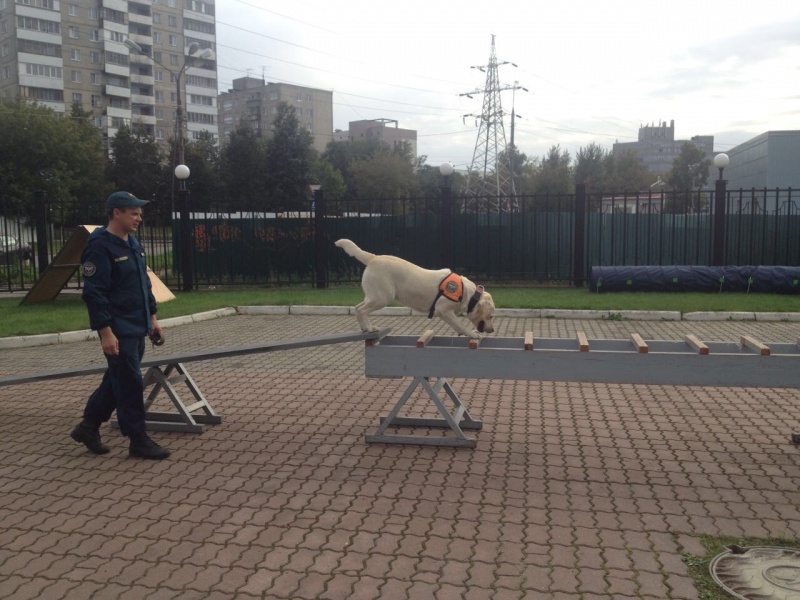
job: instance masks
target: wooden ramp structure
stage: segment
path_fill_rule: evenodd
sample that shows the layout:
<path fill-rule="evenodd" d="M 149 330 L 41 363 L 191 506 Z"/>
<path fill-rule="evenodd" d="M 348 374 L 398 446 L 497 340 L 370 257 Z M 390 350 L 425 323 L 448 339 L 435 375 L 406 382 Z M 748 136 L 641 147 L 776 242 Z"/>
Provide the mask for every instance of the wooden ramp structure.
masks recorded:
<path fill-rule="evenodd" d="M 191 352 L 143 360 L 142 367 L 147 370 L 144 376 L 145 387 L 154 386 L 145 399 L 147 429 L 154 431 L 174 431 L 196 433 L 204 432 L 205 425 L 220 424 L 224 418 L 217 414 L 185 367 L 188 363 L 240 356 L 352 342 L 377 340 L 391 332 L 388 328 L 375 332 L 337 333 L 315 337 L 303 338 Z M 90 366 L 0 378 L 0 387 L 104 373 L 107 365 Z M 176 412 L 156 412 L 150 410 L 161 390 L 166 392 Z M 183 384 L 193 399 L 190 404 L 185 403 L 177 388 L 177 384 Z"/>
<path fill-rule="evenodd" d="M 464 430 L 479 430 L 482 424 L 471 416 L 448 379 L 453 378 L 673 385 L 738 387 L 800 387 L 800 339 L 793 343 L 764 343 L 744 334 L 735 342 L 702 341 L 690 334 L 681 341 L 647 340 L 635 333 L 622 340 L 590 339 L 581 331 L 573 338 L 536 338 L 528 331 L 523 338 L 492 337 L 472 341 L 463 337 L 435 336 L 431 329 L 418 336 L 386 336 L 377 343 L 367 343 L 365 351 L 365 372 L 368 377 L 413 379 L 388 416 L 382 419 L 375 434 L 366 436 L 367 443 L 382 443 L 474 447 L 477 439 L 466 436 Z M 400 416 L 401 411 L 418 386 L 426 392 L 442 419 L 424 419 Z M 448 437 L 389 433 L 389 427 L 438 427 L 450 429 Z M 800 443 L 800 432 L 792 435 L 793 443 Z M 445 402 L 449 399 L 452 409 L 447 408 Z"/>
<path fill-rule="evenodd" d="M 100 225 L 84 225 L 77 228 L 67 241 L 20 303 L 22 305 L 29 305 L 51 301 L 57 297 L 70 280 L 81 264 L 81 257 L 89 236 Z M 174 295 L 155 274 L 148 268 L 148 275 L 151 281 L 154 296 L 157 302 L 162 303 L 174 299 Z"/>

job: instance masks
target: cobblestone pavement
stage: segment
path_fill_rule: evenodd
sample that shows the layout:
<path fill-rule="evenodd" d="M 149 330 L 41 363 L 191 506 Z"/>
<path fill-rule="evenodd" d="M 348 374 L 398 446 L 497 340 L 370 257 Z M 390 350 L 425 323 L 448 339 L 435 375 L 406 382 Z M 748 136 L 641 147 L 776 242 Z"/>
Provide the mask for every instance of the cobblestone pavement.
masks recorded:
<path fill-rule="evenodd" d="M 363 373 L 363 344 L 346 344 L 193 363 L 189 370 L 224 421 L 201 434 L 153 433 L 174 455 L 164 462 L 129 460 L 125 440 L 108 425 L 101 430 L 112 451 L 106 456 L 92 456 L 68 437 L 99 375 L 0 388 L 0 598 L 17 600 L 318 599 L 699 599 L 681 555 L 705 553 L 698 535 L 721 535 L 796 538 L 800 535 L 800 448 L 791 445 L 790 434 L 800 430 L 798 389 L 713 388 L 455 379 L 453 384 L 473 415 L 484 422 L 476 449 L 367 445 L 364 440 L 403 391 L 408 381 L 367 379 Z M 504 318 L 495 335 L 566 337 L 585 330 L 589 338 L 622 338 L 635 331 L 647 339 L 678 339 L 690 332 L 705 340 L 735 340 L 745 333 L 767 343 L 800 339 L 800 323 L 728 322 L 642 322 Z M 354 316 L 234 316 L 167 329 L 167 346 L 149 351 L 147 356 L 356 330 Z M 0 351 L 0 376 L 103 363 L 97 341 Z M 397 334 L 417 335 L 430 326 L 449 336 L 443 324 L 416 317 L 381 317 L 374 320 Z"/>

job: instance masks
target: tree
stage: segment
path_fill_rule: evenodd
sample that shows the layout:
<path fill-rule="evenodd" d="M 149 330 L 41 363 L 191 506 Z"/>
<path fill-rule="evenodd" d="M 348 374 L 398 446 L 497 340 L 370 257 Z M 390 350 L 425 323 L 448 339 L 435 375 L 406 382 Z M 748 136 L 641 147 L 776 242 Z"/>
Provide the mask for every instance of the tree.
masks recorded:
<path fill-rule="evenodd" d="M 0 183 L 3 193 L 20 206 L 27 204 L 33 191 L 40 190 L 51 200 L 94 202 L 103 191 L 105 157 L 102 144 L 102 136 L 83 115 L 61 117 L 48 107 L 23 100 L 1 100 L 0 105 Z"/>
<path fill-rule="evenodd" d="M 272 210 L 276 212 L 310 210 L 310 193 L 309 186 L 312 169 L 316 156 L 313 146 L 313 139 L 310 133 L 301 127 L 295 109 L 286 102 L 281 102 L 278 106 L 271 137 L 266 142 L 267 189 Z"/>
<path fill-rule="evenodd" d="M 228 210 L 264 211 L 268 210 L 266 195 L 266 174 L 265 170 L 266 158 L 264 143 L 246 123 L 241 123 L 232 133 L 228 142 L 223 148 L 220 155 L 220 178 L 225 194 Z"/>
<path fill-rule="evenodd" d="M 134 132 L 130 127 L 124 124 L 110 142 L 112 156 L 108 161 L 107 176 L 115 189 L 128 191 L 143 199 L 165 198 L 167 194 L 164 184 L 163 172 L 165 167 L 164 153 L 154 137 L 141 131 Z"/>
<path fill-rule="evenodd" d="M 655 179 L 654 174 L 648 171 L 641 159 L 635 152 L 629 150 L 622 153 L 617 157 L 609 154 L 609 159 L 614 166 L 607 170 L 612 174 L 613 181 L 612 190 L 622 192 L 634 192 L 648 190 L 650 185 Z"/>
<path fill-rule="evenodd" d="M 536 193 L 543 194 L 567 194 L 571 192 L 572 184 L 571 156 L 567 150 L 561 151 L 560 146 L 556 145 L 551 147 L 546 156 L 542 159 L 539 170 L 535 179 L 536 189 Z"/>
<path fill-rule="evenodd" d="M 699 189 L 706 185 L 712 161 L 705 155 L 704 151 L 691 142 L 687 142 L 682 146 L 679 154 L 674 161 L 667 182 L 674 189 L 679 191 Z"/>
<path fill-rule="evenodd" d="M 610 151 L 606 150 L 593 141 L 588 146 L 580 148 L 576 155 L 576 161 L 574 171 L 575 183 L 585 185 L 587 194 L 609 191 L 609 181 L 611 178 L 608 169 L 613 163 L 609 164 Z"/>
<path fill-rule="evenodd" d="M 190 198 L 192 210 L 207 210 L 217 208 L 222 204 L 220 173 L 220 153 L 219 148 L 212 135 L 206 131 L 202 131 L 197 139 L 186 144 L 184 151 L 185 164 L 190 168 L 190 177 L 187 182 L 191 194 Z"/>
<path fill-rule="evenodd" d="M 415 182 L 412 164 L 403 153 L 391 151 L 387 145 L 369 157 L 357 159 L 351 163 L 350 168 L 353 184 L 352 193 L 360 199 L 408 199 L 414 190 Z"/>
<path fill-rule="evenodd" d="M 675 193 L 666 204 L 665 211 L 674 213 L 689 212 L 696 212 L 700 210 L 705 201 L 698 191 L 707 183 L 712 160 L 706 158 L 705 152 L 690 141 L 682 145 L 679 155 L 674 161 L 667 182 L 671 186 Z"/>

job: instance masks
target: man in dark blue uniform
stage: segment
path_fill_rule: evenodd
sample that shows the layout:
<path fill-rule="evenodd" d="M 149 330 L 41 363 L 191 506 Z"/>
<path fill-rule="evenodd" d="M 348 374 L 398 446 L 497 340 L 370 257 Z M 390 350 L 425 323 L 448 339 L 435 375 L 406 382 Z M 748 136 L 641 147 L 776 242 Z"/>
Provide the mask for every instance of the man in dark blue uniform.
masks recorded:
<path fill-rule="evenodd" d="M 88 400 L 81 423 L 72 431 L 71 437 L 97 455 L 108 453 L 111 449 L 100 441 L 99 427 L 116 411 L 121 433 L 130 438 L 129 456 L 151 459 L 166 459 L 170 452 L 149 438 L 145 431 L 144 391 L 141 368 L 146 336 L 164 337 L 156 316 L 156 303 L 147 271 L 144 249 L 133 234 L 142 221 L 142 207 L 148 203 L 127 192 L 115 192 L 107 198 L 108 225 L 91 232 L 82 257 L 84 279 L 83 298 L 88 308 L 91 329 L 98 331 L 108 366 L 101 384 Z"/>

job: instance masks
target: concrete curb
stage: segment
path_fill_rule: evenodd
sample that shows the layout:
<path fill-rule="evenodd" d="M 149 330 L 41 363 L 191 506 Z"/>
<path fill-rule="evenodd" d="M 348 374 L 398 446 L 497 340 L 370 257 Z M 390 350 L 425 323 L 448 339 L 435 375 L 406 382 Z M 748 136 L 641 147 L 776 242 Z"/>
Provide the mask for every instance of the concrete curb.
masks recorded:
<path fill-rule="evenodd" d="M 627 320 L 710 321 L 729 321 L 794 322 L 800 321 L 800 313 L 789 313 L 767 312 L 762 313 L 740 312 L 713 312 L 707 311 L 687 313 L 683 314 L 677 311 L 594 310 L 528 309 L 496 309 L 496 316 L 508 318 L 589 319 Z M 305 306 L 301 305 L 281 306 L 263 305 L 231 307 L 160 320 L 162 327 L 166 328 L 234 315 L 354 315 L 354 307 L 332 306 Z M 70 343 L 98 339 L 98 334 L 90 329 L 69 332 L 0 338 L 0 350 L 45 345 Z M 392 306 L 373 313 L 377 316 L 427 316 L 427 314 L 404 307 Z"/>

